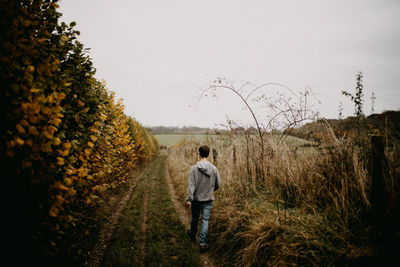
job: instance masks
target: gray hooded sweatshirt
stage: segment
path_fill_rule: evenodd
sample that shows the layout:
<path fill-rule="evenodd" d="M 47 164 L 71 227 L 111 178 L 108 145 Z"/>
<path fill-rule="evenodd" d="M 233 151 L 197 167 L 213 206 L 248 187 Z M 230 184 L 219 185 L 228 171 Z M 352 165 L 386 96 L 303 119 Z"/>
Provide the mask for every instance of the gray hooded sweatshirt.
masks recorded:
<path fill-rule="evenodd" d="M 190 171 L 188 182 L 188 194 L 187 201 L 190 202 L 194 200 L 197 201 L 207 201 L 214 200 L 213 192 L 219 188 L 220 184 L 220 177 L 217 168 L 211 163 L 207 161 L 199 162 L 195 165 L 193 165 Z"/>

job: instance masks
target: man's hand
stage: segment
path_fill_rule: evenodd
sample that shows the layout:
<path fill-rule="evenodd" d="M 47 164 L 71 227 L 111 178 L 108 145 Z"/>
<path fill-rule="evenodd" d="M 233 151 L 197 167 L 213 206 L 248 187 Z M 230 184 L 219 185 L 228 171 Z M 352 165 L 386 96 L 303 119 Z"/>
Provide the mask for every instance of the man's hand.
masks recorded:
<path fill-rule="evenodd" d="M 186 205 L 187 207 L 191 207 L 191 202 L 186 201 Z"/>

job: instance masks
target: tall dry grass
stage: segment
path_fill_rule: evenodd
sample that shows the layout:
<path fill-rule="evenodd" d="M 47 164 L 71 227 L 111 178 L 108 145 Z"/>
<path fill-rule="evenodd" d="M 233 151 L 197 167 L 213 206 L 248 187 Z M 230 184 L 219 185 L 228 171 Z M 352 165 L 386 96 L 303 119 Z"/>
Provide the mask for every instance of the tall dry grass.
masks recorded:
<path fill-rule="evenodd" d="M 214 253 L 220 257 L 223 265 L 247 266 L 348 265 L 355 265 L 373 261 L 388 261 L 393 260 L 381 244 L 387 241 L 387 232 L 396 231 L 388 241 L 394 245 L 399 245 L 396 227 L 397 220 L 383 220 L 378 226 L 372 223 L 370 208 L 370 182 L 368 154 L 370 148 L 357 146 L 350 140 L 332 138 L 323 144 L 323 149 L 305 148 L 284 143 L 273 137 L 265 138 L 267 156 L 260 167 L 259 153 L 256 139 L 230 135 L 207 139 L 207 144 L 218 151 L 216 161 L 222 180 L 221 190 L 217 191 L 210 226 L 210 239 Z M 186 194 L 189 167 L 196 162 L 196 152 L 200 142 L 186 140 L 172 147 L 169 155 L 168 164 L 177 192 L 184 198 Z M 392 219 L 399 207 L 399 150 L 396 148 L 386 151 L 385 185 L 386 207 L 383 214 Z M 383 225 L 390 227 L 383 231 Z M 208 158 L 213 161 L 212 153 Z"/>

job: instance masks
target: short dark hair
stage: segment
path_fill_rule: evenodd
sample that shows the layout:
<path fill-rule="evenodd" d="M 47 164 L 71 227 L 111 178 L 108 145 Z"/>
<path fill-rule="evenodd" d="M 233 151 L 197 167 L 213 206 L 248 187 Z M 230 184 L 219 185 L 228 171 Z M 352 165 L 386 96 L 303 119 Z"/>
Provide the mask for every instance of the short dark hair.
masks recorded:
<path fill-rule="evenodd" d="M 199 147 L 199 152 L 201 157 L 203 158 L 207 158 L 209 154 L 210 150 L 210 149 L 207 145 L 203 145 Z"/>

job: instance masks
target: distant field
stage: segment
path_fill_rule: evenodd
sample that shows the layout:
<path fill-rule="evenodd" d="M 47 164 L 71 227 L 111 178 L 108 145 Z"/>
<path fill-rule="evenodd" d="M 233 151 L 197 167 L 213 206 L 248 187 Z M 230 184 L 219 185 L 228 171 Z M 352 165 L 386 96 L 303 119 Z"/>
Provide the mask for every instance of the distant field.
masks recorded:
<path fill-rule="evenodd" d="M 305 139 L 304 139 L 292 136 L 287 136 L 286 141 L 289 145 L 290 144 L 298 146 L 311 145 L 315 144 L 316 143 Z"/>
<path fill-rule="evenodd" d="M 171 146 L 177 143 L 185 138 L 190 139 L 194 139 L 200 141 L 205 141 L 208 135 L 204 134 L 156 134 L 154 135 L 158 140 L 160 144 L 160 145 Z M 287 143 L 296 146 L 313 145 L 313 142 L 303 139 L 291 136 L 287 136 L 286 141 Z"/>
<path fill-rule="evenodd" d="M 196 140 L 205 140 L 207 136 L 206 134 L 157 134 L 153 135 L 158 139 L 160 145 L 171 146 L 184 139 L 185 138 L 191 139 L 192 138 Z"/>

